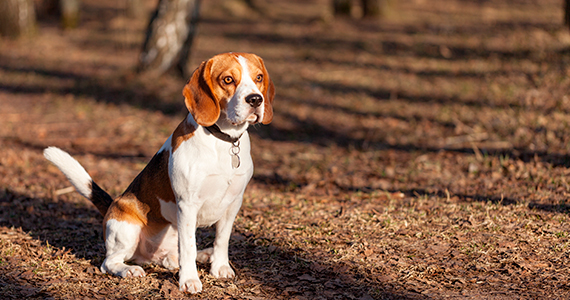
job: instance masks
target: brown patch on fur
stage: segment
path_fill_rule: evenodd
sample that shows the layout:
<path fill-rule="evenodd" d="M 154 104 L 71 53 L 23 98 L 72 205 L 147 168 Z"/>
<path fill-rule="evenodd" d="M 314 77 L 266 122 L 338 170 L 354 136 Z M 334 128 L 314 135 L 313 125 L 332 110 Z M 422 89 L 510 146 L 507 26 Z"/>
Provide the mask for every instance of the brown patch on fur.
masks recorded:
<path fill-rule="evenodd" d="M 202 63 L 194 72 L 188 83 L 185 86 L 183 90 L 183 94 L 185 98 L 185 103 L 190 113 L 191 113 L 198 124 L 204 126 L 211 126 L 218 120 L 220 113 L 220 106 L 219 99 L 216 98 L 212 91 L 212 85 L 213 87 L 211 72 L 213 60 L 211 59 Z"/>
<path fill-rule="evenodd" d="M 170 223 L 161 215 L 159 199 L 168 202 L 175 202 L 175 197 L 172 189 L 168 171 L 169 151 L 163 151 L 156 154 L 141 172 L 133 181 L 122 196 L 118 197 L 111 205 L 105 217 L 105 222 L 110 219 L 148 226 L 152 228 L 162 228 Z"/>
<path fill-rule="evenodd" d="M 125 194 L 117 198 L 111 205 L 105 217 L 106 220 L 113 219 L 120 221 L 125 221 L 132 224 L 142 225 L 146 225 L 148 223 L 147 214 L 149 211 L 149 207 L 140 202 L 134 195 L 129 193 L 130 194 Z"/>
<path fill-rule="evenodd" d="M 215 56 L 210 59 L 212 62 L 211 70 L 212 84 L 212 92 L 219 100 L 221 109 L 225 109 L 229 100 L 235 93 L 237 87 L 241 83 L 243 72 L 238 60 L 239 53 L 228 53 Z M 231 77 L 234 81 L 228 84 L 223 81 L 227 77 Z"/>
<path fill-rule="evenodd" d="M 180 123 L 173 133 L 171 142 L 172 152 L 176 151 L 177 148 L 185 141 L 189 139 L 193 136 L 196 129 L 193 125 L 189 124 L 188 123 L 186 118 L 184 121 Z"/>

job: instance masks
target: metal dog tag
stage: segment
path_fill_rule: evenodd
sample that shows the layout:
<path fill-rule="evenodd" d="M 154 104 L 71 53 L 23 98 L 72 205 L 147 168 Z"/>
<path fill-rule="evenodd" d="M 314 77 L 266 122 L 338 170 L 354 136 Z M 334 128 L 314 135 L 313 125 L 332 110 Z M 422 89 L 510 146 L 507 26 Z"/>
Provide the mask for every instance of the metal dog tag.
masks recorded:
<path fill-rule="evenodd" d="M 240 159 L 238 155 L 232 155 L 231 161 L 232 165 L 233 168 L 236 169 L 240 166 Z"/>
<path fill-rule="evenodd" d="M 240 166 L 240 158 L 238 154 L 239 154 L 240 150 L 239 145 L 240 145 L 239 140 L 234 143 L 232 143 L 232 147 L 230 149 L 231 159 L 231 163 L 233 168 L 236 169 Z"/>

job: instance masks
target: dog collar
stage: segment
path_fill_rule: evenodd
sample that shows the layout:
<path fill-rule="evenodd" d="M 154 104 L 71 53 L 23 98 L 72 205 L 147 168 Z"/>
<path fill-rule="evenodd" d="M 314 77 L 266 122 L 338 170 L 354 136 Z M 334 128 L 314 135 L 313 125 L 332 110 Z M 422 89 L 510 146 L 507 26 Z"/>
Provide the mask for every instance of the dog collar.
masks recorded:
<path fill-rule="evenodd" d="M 232 144 L 232 147 L 230 148 L 231 162 L 232 168 L 237 169 L 240 165 L 240 159 L 239 155 L 240 149 L 240 144 L 239 140 L 242 135 L 236 138 L 232 137 L 229 135 L 221 131 L 221 130 L 215 123 L 214 125 L 205 127 L 209 132 L 217 138 Z"/>
<path fill-rule="evenodd" d="M 235 138 L 221 131 L 221 129 L 217 126 L 219 125 L 214 124 L 214 125 L 206 127 L 205 128 L 213 135 L 217 138 L 230 143 L 234 144 L 239 141 L 240 137 L 241 139 L 241 134 L 239 137 Z"/>

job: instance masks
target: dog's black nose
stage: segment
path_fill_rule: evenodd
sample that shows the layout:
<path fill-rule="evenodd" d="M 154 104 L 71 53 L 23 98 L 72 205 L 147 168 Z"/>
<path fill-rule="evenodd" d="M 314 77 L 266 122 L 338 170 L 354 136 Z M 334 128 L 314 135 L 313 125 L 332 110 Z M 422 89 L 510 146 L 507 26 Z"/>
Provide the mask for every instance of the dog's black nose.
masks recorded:
<path fill-rule="evenodd" d="M 249 94 L 245 99 L 246 103 L 250 104 L 253 108 L 260 106 L 263 100 L 263 98 L 261 95 L 257 94 Z"/>

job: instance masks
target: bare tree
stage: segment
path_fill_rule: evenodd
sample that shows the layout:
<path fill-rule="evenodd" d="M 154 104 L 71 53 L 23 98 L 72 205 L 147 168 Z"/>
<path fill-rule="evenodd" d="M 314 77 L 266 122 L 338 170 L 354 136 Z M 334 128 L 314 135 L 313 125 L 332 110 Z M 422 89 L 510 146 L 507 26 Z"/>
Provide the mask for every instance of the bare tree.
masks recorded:
<path fill-rule="evenodd" d="M 384 11 L 385 0 L 361 0 L 362 9 L 363 13 L 363 18 L 377 18 L 383 15 Z"/>
<path fill-rule="evenodd" d="M 79 20 L 80 4 L 80 0 L 59 0 L 59 6 L 61 14 L 61 23 L 64 29 L 69 29 L 78 27 Z"/>
<path fill-rule="evenodd" d="M 565 18 L 564 22 L 569 28 L 570 30 L 570 0 L 565 0 L 565 5 L 564 9 L 565 13 Z"/>
<path fill-rule="evenodd" d="M 360 0 L 360 3 L 362 11 L 362 18 L 378 18 L 384 14 L 387 0 Z M 354 1 L 350 0 L 333 0 L 332 2 L 334 14 L 336 16 L 345 16 L 343 17 L 351 16 Z"/>
<path fill-rule="evenodd" d="M 333 7 L 333 11 L 335 16 L 348 17 L 351 15 L 352 4 L 352 0 L 334 0 L 332 1 Z"/>
<path fill-rule="evenodd" d="M 81 0 L 35 0 L 35 7 L 38 20 L 47 19 L 51 19 L 60 18 L 61 26 L 65 29 L 70 29 L 75 28 L 79 25 Z"/>
<path fill-rule="evenodd" d="M 160 74 L 175 68 L 180 75 L 186 78 L 190 76 L 189 61 L 190 51 L 196 30 L 200 7 L 200 0 L 160 0 L 157 7 L 150 20 L 142 50 L 139 60 L 138 71 L 150 71 Z"/>
<path fill-rule="evenodd" d="M 31 36 L 35 31 L 36 19 L 33 0 L 0 0 L 0 35 L 12 37 Z"/>

